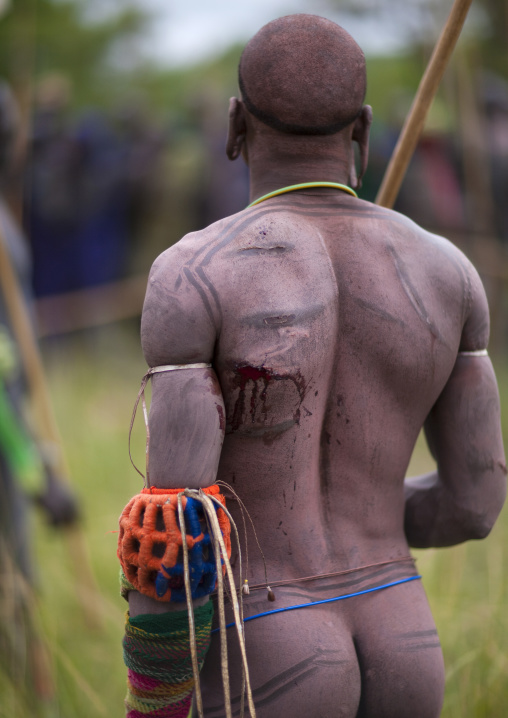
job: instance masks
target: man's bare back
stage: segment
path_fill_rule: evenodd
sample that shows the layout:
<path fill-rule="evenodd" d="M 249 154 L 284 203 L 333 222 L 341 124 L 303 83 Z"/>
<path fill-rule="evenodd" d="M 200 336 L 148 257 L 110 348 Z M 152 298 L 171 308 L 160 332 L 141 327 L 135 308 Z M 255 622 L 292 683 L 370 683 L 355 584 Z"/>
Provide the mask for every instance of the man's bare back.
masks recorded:
<path fill-rule="evenodd" d="M 158 258 L 151 273 L 142 322 L 143 349 L 149 366 L 211 362 L 214 368 L 155 375 L 150 416 L 150 475 L 156 487 L 207 486 L 217 479 L 227 482 L 247 507 L 264 554 L 269 582 L 278 583 L 275 605 L 267 600 L 266 592 L 254 590 L 246 601 L 246 617 L 279 608 L 366 591 L 353 598 L 258 618 L 245 624 L 247 651 L 258 716 L 438 717 L 444 682 L 441 648 L 423 589 L 409 555 L 409 545 L 445 545 L 487 534 L 503 502 L 505 473 L 496 386 L 489 359 L 482 354 L 488 339 L 488 311 L 481 282 L 468 260 L 446 240 L 429 234 L 402 216 L 367 203 L 337 189 L 310 188 L 272 198 L 187 237 Z M 247 116 L 248 155 L 256 198 L 279 181 L 277 136 Z M 215 633 L 202 675 L 206 716 L 224 716 L 218 638 Z M 416 439 L 424 422 L 440 473 L 405 484 L 404 478 Z M 319 162 L 297 170 L 313 180 L 325 175 L 328 164 L 349 162 L 348 137 L 333 156 L 325 145 Z M 264 584 L 264 564 L 249 526 L 249 583 Z M 235 715 L 239 714 L 240 677 L 237 648 L 231 634 L 230 663 Z M 136 593 L 130 597 L 131 615 L 163 609 Z M 242 134 L 237 107 L 232 104 L 229 151 Z M 233 494 L 227 505 L 239 527 L 243 522 Z M 289 166 L 286 184 L 292 184 L 295 169 Z M 272 164 L 260 146 L 272 147 Z"/>
<path fill-rule="evenodd" d="M 176 313 L 171 318 L 172 361 L 213 360 L 225 404 L 225 436 L 217 478 L 229 483 L 242 498 L 256 527 L 271 581 L 327 574 L 398 560 L 410 554 L 404 531 L 404 476 L 418 433 L 453 369 L 459 349 L 472 351 L 485 345 L 485 299 L 477 274 L 460 252 L 443 239 L 427 234 L 403 216 L 377 208 L 337 191 L 316 188 L 273 199 L 184 239 L 157 260 L 150 283 L 167 296 L 178 298 L 178 313 L 200 319 L 207 344 L 199 354 L 175 354 L 176 348 L 188 336 Z M 322 635 L 323 612 L 340 624 L 333 632 L 333 646 L 349 645 L 349 660 L 320 673 L 326 686 L 334 673 L 343 706 L 347 692 L 359 700 L 359 654 L 352 644 L 373 646 L 374 633 L 363 612 L 385 615 L 382 657 L 400 655 L 397 680 L 416 669 L 406 654 L 420 645 L 417 666 L 421 691 L 414 694 L 420 712 L 423 695 L 435 696 L 426 715 L 435 715 L 442 688 L 442 661 L 437 636 L 420 584 L 394 587 L 387 595 L 364 597 L 300 615 L 267 617 L 246 630 L 249 644 L 261 642 L 263 659 L 260 666 L 254 648 L 251 666 L 255 688 L 258 670 L 271 679 L 265 698 L 280 693 L 281 651 L 286 658 L 284 673 L 304 660 L 321 665 L 322 659 L 307 634 Z M 414 573 L 409 563 L 404 568 L 388 563 L 380 570 L 355 574 L 353 584 L 361 589 Z M 161 330 L 151 313 L 148 293 L 142 341 L 150 365 L 168 360 L 150 349 L 153 344 L 160 351 Z M 212 705 L 221 705 L 220 662 L 209 657 L 204 672 Z M 252 534 L 249 539 L 250 583 L 263 583 L 263 564 Z M 278 651 L 271 648 L 269 638 L 281 625 L 288 633 Z M 153 442 L 167 435 L 153 405 Z M 302 710 L 301 715 L 329 715 L 335 693 L 327 690 L 322 714 Z M 310 671 L 315 692 L 302 680 L 302 691 L 315 703 L 316 676 Z M 277 607 L 296 602 L 278 590 Z M 393 697 L 394 689 L 387 677 L 377 685 Z M 241 518 L 233 500 L 229 507 L 240 526 Z M 295 655 L 296 645 L 310 653 L 300 660 Z M 372 606 L 387 602 L 392 606 L 387 612 Z M 269 715 L 277 715 L 277 704 L 269 702 Z M 391 701 L 386 715 L 397 716 Z M 254 612 L 260 612 L 260 598 L 257 594 Z M 264 610 L 272 608 L 263 594 Z M 376 696 L 377 715 L 383 715 Z M 155 382 L 169 382 L 162 375 Z M 421 679 L 427 669 L 429 682 Z M 409 706 L 404 700 L 401 716 Z"/>

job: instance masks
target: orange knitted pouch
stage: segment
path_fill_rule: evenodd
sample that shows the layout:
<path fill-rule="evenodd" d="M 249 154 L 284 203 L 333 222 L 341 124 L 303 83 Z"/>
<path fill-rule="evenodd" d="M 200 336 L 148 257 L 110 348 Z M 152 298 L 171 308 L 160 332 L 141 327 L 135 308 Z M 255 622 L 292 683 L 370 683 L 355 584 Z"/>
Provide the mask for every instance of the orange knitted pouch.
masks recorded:
<path fill-rule="evenodd" d="M 186 600 L 183 575 L 182 544 L 182 533 L 178 517 L 178 494 L 182 494 L 183 489 L 159 489 L 151 487 L 143 489 L 141 493 L 132 498 L 121 514 L 117 554 L 127 581 L 138 591 L 157 600 L 181 602 Z M 188 496 L 182 496 L 181 500 L 184 514 L 186 542 L 189 550 L 189 569 L 192 598 L 198 598 L 207 595 L 215 589 L 217 572 L 212 542 L 200 501 Z M 230 523 L 225 511 L 216 506 L 217 517 L 226 548 L 227 556 L 231 555 Z M 218 500 L 225 507 L 225 499 L 216 484 L 201 490 L 205 494 Z"/>

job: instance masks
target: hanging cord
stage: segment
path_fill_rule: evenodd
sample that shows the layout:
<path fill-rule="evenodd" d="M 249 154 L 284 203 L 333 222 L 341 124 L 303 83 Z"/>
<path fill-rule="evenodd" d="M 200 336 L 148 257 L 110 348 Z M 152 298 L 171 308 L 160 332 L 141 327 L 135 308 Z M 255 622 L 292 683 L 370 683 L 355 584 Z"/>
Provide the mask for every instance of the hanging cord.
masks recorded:
<path fill-rule="evenodd" d="M 210 496 L 211 500 L 221 509 L 225 512 L 230 521 L 230 524 L 234 531 L 238 549 L 239 575 L 239 584 L 238 588 L 240 620 L 242 627 L 243 639 L 245 644 L 245 634 L 243 630 L 244 615 L 242 589 L 242 578 L 243 574 L 242 567 L 242 554 L 240 540 L 237 526 L 229 512 L 216 497 Z M 240 718 L 244 718 L 244 703 L 246 688 L 246 672 L 242 669 L 242 681 L 240 711 Z M 248 572 L 248 562 L 247 543 L 246 524 L 244 516 L 242 511 L 242 519 L 244 527 L 246 559 L 246 569 Z M 232 598 L 226 586 L 226 592 L 228 596 L 230 603 L 232 603 Z M 207 517 L 207 524 L 209 523 Z M 210 534 L 210 525 L 209 532 Z"/>
<path fill-rule="evenodd" d="M 194 622 L 187 538 L 182 501 L 182 495 L 200 501 L 214 544 L 214 553 L 217 569 L 217 588 L 221 653 L 221 668 L 223 683 L 226 718 L 232 718 L 231 695 L 228 666 L 227 641 L 224 595 L 225 584 L 222 563 L 224 563 L 234 617 L 234 623 L 230 624 L 236 626 L 242 661 L 242 698 L 241 715 L 243 715 L 243 697 L 245 692 L 251 718 L 256 716 L 251 687 L 245 647 L 243 623 L 243 608 L 241 591 L 236 589 L 234 576 L 229 559 L 217 516 L 215 505 L 225 512 L 233 527 L 240 551 L 239 537 L 237 528 L 232 518 L 220 501 L 207 495 L 199 489 L 186 489 L 177 495 L 180 527 L 182 535 L 182 544 L 184 571 L 184 582 L 189 620 L 189 632 L 191 656 L 195 684 L 196 704 L 199 718 L 204 717 L 200 685 Z M 241 557 L 240 559 L 240 584 L 241 582 Z"/>
<path fill-rule="evenodd" d="M 239 505 L 242 521 L 244 532 L 244 539 L 246 563 L 245 574 L 247 577 L 249 573 L 248 541 L 247 532 L 247 526 L 245 518 L 244 506 L 242 501 L 230 485 L 225 482 L 220 480 L 216 480 L 216 484 L 225 488 L 230 491 L 238 503 Z M 249 595 L 249 589 L 248 580 L 246 577 L 243 585 L 242 583 L 241 590 L 243 594 Z"/>
<path fill-rule="evenodd" d="M 394 564 L 410 561 L 416 564 L 416 559 L 409 555 L 404 557 L 378 562 L 336 572 L 315 575 L 297 578 L 290 578 L 278 581 L 272 582 L 271 586 L 280 587 L 303 582 L 321 579 L 333 578 L 368 569 L 376 568 L 382 566 Z M 261 590 L 261 589 L 265 588 L 265 584 L 256 584 L 249 587 L 251 591 Z"/>
<path fill-rule="evenodd" d="M 199 718 L 203 718 L 203 711 L 202 698 L 199 677 L 199 668 L 197 656 L 194 615 L 191 591 L 187 538 L 183 508 L 182 503 L 182 494 L 177 494 L 177 507 L 182 539 L 182 546 L 184 573 L 184 581 L 189 627 L 189 642 L 190 646 L 192 667 L 194 676 L 194 685 L 198 714 Z"/>
<path fill-rule="evenodd" d="M 148 462 L 149 440 L 149 432 L 147 419 L 146 406 L 144 391 L 148 381 L 151 376 L 151 369 L 143 376 L 141 384 L 134 406 L 129 429 L 128 444 L 129 457 L 132 465 L 138 473 L 143 479 L 144 488 L 150 485 L 148 477 Z M 137 467 L 132 457 L 131 450 L 131 437 L 136 414 L 140 399 L 142 399 L 142 402 L 146 425 L 147 425 L 145 450 L 146 456 L 146 467 L 147 477 Z"/>
<path fill-rule="evenodd" d="M 222 569 L 220 562 L 220 547 L 219 542 L 214 530 L 214 526 L 208 513 L 205 508 L 207 518 L 211 525 L 210 534 L 214 539 L 214 554 L 217 565 L 217 579 L 218 601 L 219 616 L 220 636 L 220 644 L 221 666 L 224 694 L 224 698 L 226 718 L 231 718 L 231 702 L 229 676 L 228 666 L 227 643 L 224 600 L 224 579 Z"/>
<path fill-rule="evenodd" d="M 243 601 L 240 593 L 240 589 L 242 578 L 242 554 L 238 531 L 235 523 L 230 513 L 220 501 L 217 501 L 213 498 L 218 507 L 222 509 L 230 520 L 230 524 L 234 531 L 238 549 L 239 563 L 239 588 L 238 593 L 240 597 L 239 605 L 240 609 L 240 619 L 243 627 L 244 610 L 243 612 Z M 240 718 L 243 718 L 244 712 L 245 674 L 242 670 L 242 683 L 240 713 Z M 227 652 L 225 638 L 223 641 L 224 633 L 221 633 L 221 656 L 225 655 L 225 663 L 221 661 L 221 667 L 227 664 Z M 214 537 L 213 529 L 207 513 L 205 513 L 205 518 L 207 525 L 209 535 Z M 227 585 L 222 582 L 223 590 L 226 594 L 231 604 L 232 602 L 232 595 Z M 223 592 L 221 597 L 217 603 L 220 612 L 225 607 Z M 214 556 L 220 555 L 220 547 L 217 543 L 214 547 Z M 219 575 L 218 578 L 218 587 L 217 592 L 219 597 Z M 225 680 L 229 683 L 229 672 Z M 221 568 L 221 574 L 220 579 L 223 578 Z"/>
<path fill-rule="evenodd" d="M 208 507 L 207 515 L 212 527 L 215 540 L 220 546 L 216 551 L 217 569 L 218 574 L 222 579 L 222 566 L 220 562 L 220 556 L 222 552 L 231 593 L 233 611 L 242 660 L 242 685 L 245 689 L 250 715 L 254 718 L 256 714 L 253 700 L 246 654 L 243 624 L 243 608 L 241 591 L 239 591 L 239 600 L 236 593 L 233 573 L 227 554 L 223 537 L 219 525 L 216 511 L 214 505 L 215 500 L 203 493 L 204 508 Z M 221 600 L 222 606 L 219 606 L 222 628 L 221 639 L 224 635 L 223 648 L 227 653 L 224 598 L 222 592 Z M 238 533 L 235 525 L 230 516 L 236 535 L 238 542 Z M 229 686 L 229 674 L 226 680 Z M 242 697 L 245 692 L 242 688 Z"/>
<path fill-rule="evenodd" d="M 142 379 L 141 384 L 134 406 L 130 424 L 128 439 L 128 445 L 129 457 L 132 465 L 144 480 L 144 488 L 150 488 L 149 469 L 149 443 L 150 435 L 148 419 L 148 414 L 145 396 L 145 389 L 148 382 L 154 374 L 182 370 L 211 368 L 211 363 L 195 363 L 193 364 L 171 365 L 163 365 L 150 368 L 145 374 Z M 131 437 L 137 411 L 141 399 L 146 430 L 145 457 L 146 469 L 146 477 L 137 467 L 132 457 L 131 450 Z"/>
<path fill-rule="evenodd" d="M 219 542 L 224 561 L 232 595 L 232 606 L 241 654 L 246 687 L 247 700 L 251 717 L 255 718 L 255 710 L 253 700 L 246 654 L 245 647 L 243 622 L 240 619 L 239 601 L 236 594 L 233 574 L 230 562 L 228 558 L 224 541 L 219 525 L 216 510 L 215 512 L 214 503 L 209 496 L 203 493 L 203 497 L 204 504 L 210 507 L 208 512 L 214 531 L 215 537 Z M 218 557 L 218 574 L 221 569 L 220 561 L 220 557 Z M 224 613 L 224 605 L 222 608 Z"/>
<path fill-rule="evenodd" d="M 267 590 L 269 600 L 274 601 L 275 597 L 274 593 L 271 587 L 281 587 L 298 583 L 319 579 L 333 578 L 356 572 L 360 570 L 370 569 L 388 565 L 411 561 L 414 565 L 416 561 L 411 555 L 374 563 L 340 571 L 297 578 L 284 579 L 268 583 L 266 560 L 257 535 L 253 521 L 244 503 L 232 487 L 228 483 L 218 479 L 215 483 L 231 492 L 239 505 L 244 529 L 245 550 L 246 558 L 246 575 L 248 575 L 248 543 L 245 516 L 246 514 L 250 522 L 260 554 L 263 561 L 265 577 L 265 583 L 249 585 L 246 577 L 242 587 L 241 592 L 248 595 L 250 591 L 254 591 L 263 589 Z M 237 532 L 236 526 L 228 513 L 232 524 Z M 240 575 L 242 575 L 241 566 L 241 553 L 240 556 Z M 218 500 L 214 497 L 209 497 L 216 501 Z M 237 542 L 239 546 L 238 533 L 237 536 Z"/>
<path fill-rule="evenodd" d="M 275 601 L 275 595 L 268 583 L 266 560 L 259 541 L 255 528 L 254 523 L 244 503 L 231 486 L 223 481 L 219 480 L 216 481 L 217 485 L 227 488 L 232 493 L 239 505 L 244 525 L 245 535 L 246 563 L 247 568 L 246 573 L 248 576 L 248 557 L 247 536 L 246 525 L 244 516 L 244 512 L 246 513 L 251 525 L 254 534 L 255 540 L 262 558 L 265 576 L 265 588 L 266 586 L 268 600 Z M 242 587 L 242 592 L 248 595 L 250 591 L 247 577 Z"/>

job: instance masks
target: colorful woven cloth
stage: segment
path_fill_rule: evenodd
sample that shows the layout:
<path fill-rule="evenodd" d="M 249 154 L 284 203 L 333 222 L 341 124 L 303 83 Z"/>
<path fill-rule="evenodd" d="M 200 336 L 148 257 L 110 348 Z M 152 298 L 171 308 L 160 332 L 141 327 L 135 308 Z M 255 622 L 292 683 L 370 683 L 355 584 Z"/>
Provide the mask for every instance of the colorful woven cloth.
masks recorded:
<path fill-rule="evenodd" d="M 123 641 L 124 661 L 128 669 L 128 689 L 126 699 L 127 718 L 188 718 L 191 708 L 194 685 L 190 648 L 188 616 L 186 610 L 160 614 L 140 615 L 133 618 L 127 616 L 125 637 Z M 198 663 L 201 670 L 210 642 L 210 634 L 213 615 L 213 604 L 209 602 L 195 609 L 194 614 Z"/>
<path fill-rule="evenodd" d="M 181 602 L 186 600 L 184 587 L 182 553 L 182 534 L 178 519 L 178 494 L 182 494 L 183 489 L 163 489 L 149 488 L 132 498 L 120 516 L 120 529 L 117 553 L 127 581 L 138 591 L 157 600 Z M 208 531 L 201 504 L 198 500 L 188 496 L 182 496 L 181 500 L 184 513 L 186 541 L 189 552 L 191 594 L 194 599 L 210 594 L 215 588 L 217 573 L 211 538 Z M 228 558 L 231 554 L 230 523 L 226 513 L 216 506 L 217 516 L 227 552 Z M 225 499 L 216 484 L 201 490 L 205 494 L 219 500 L 225 507 Z"/>

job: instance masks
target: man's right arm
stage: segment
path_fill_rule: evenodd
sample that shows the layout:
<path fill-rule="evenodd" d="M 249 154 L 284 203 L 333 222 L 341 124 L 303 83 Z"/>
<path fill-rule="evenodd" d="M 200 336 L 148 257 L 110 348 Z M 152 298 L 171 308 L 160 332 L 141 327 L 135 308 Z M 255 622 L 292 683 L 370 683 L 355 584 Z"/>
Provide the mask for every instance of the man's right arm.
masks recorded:
<path fill-rule="evenodd" d="M 152 266 L 144 305 L 141 330 L 143 350 L 149 367 L 161 370 L 153 374 L 152 397 L 148 424 L 150 431 L 148 464 L 150 479 L 147 484 L 157 492 L 148 497 L 142 494 L 135 497 L 126 528 L 120 534 L 119 554 L 128 581 L 135 581 L 139 590 L 128 590 L 129 612 L 123 643 L 125 663 L 129 670 L 126 706 L 128 715 L 187 715 L 191 709 L 196 677 L 191 642 L 199 669 L 202 665 L 211 639 L 213 606 L 209 598 L 215 576 L 207 556 L 209 545 L 204 536 L 204 516 L 189 498 L 185 503 L 185 511 L 190 508 L 186 530 L 190 561 L 195 639 L 192 643 L 186 600 L 182 600 L 181 578 L 185 572 L 180 553 L 175 497 L 168 496 L 169 490 L 189 488 L 207 490 L 215 481 L 224 433 L 224 407 L 219 382 L 211 366 L 219 327 L 199 275 L 192 268 L 200 245 L 192 235 L 161 255 Z M 195 541 L 189 545 L 190 533 Z"/>
<path fill-rule="evenodd" d="M 181 243 L 158 257 L 151 270 L 144 304 L 141 329 L 143 351 L 149 367 L 172 367 L 172 370 L 153 374 L 149 423 L 149 485 L 161 489 L 205 488 L 211 486 L 215 480 L 224 436 L 225 410 L 219 383 L 211 364 L 217 336 L 217 327 L 211 319 L 196 288 L 197 278 L 186 265 L 192 257 L 192 244 L 184 238 Z M 161 602 L 131 590 L 129 597 L 131 616 L 144 613 L 186 609 L 186 603 Z"/>
<path fill-rule="evenodd" d="M 405 480 L 405 531 L 410 545 L 419 548 L 449 546 L 471 539 L 483 538 L 490 532 L 503 505 L 506 493 L 506 466 L 501 432 L 499 396 L 494 370 L 485 350 L 488 339 L 488 308 L 482 285 L 477 275 L 472 272 L 472 301 L 464 325 L 456 363 L 446 385 L 428 416 L 424 426 L 428 444 L 437 463 L 437 471 L 426 475 Z"/>

